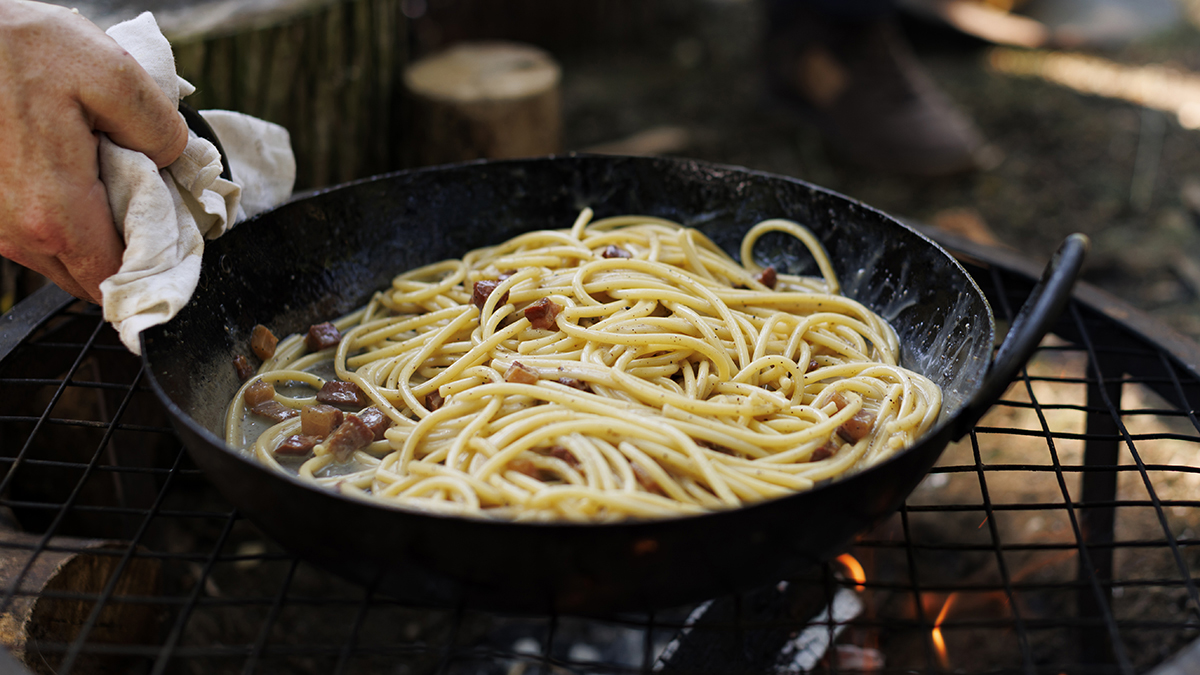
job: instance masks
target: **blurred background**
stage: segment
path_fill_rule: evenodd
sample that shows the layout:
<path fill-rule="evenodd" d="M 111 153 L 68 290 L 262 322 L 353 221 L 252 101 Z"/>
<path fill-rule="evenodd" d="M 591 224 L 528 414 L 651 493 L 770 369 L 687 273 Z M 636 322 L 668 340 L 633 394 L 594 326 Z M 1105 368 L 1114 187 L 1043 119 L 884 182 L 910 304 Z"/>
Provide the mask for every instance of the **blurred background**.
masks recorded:
<path fill-rule="evenodd" d="M 234 109 L 281 123 L 291 131 L 299 165 L 297 189 L 304 190 L 422 164 L 523 151 L 474 145 L 429 151 L 439 135 L 429 118 L 454 113 L 421 107 L 441 94 L 424 91 L 404 74 L 460 44 L 500 39 L 535 47 L 558 72 L 550 105 L 561 127 L 524 151 L 588 151 L 685 156 L 790 175 L 846 194 L 904 219 L 1045 259 L 1068 232 L 1086 232 L 1094 243 L 1084 278 L 1153 315 L 1195 340 L 1200 333 L 1200 0 L 900 0 L 896 13 L 867 23 L 887 24 L 890 53 L 871 57 L 900 72 L 873 81 L 855 54 L 875 48 L 843 35 L 844 21 L 832 29 L 792 10 L 839 3 L 750 0 L 278 0 L 97 0 L 73 6 L 103 27 L 152 9 L 174 46 L 181 75 L 199 87 L 189 101 L 194 107 Z M 935 101 L 974 133 L 970 167 L 953 171 L 888 165 L 862 140 L 877 128 L 871 113 L 912 95 Z M 855 116 L 815 105 L 789 76 L 802 66 L 818 98 L 847 85 L 864 91 Z M 9 264 L 3 278 L 4 308 L 38 282 Z M 812 42 L 829 48 L 823 61 L 804 51 Z M 492 121 L 493 132 L 504 136 L 507 122 Z"/>

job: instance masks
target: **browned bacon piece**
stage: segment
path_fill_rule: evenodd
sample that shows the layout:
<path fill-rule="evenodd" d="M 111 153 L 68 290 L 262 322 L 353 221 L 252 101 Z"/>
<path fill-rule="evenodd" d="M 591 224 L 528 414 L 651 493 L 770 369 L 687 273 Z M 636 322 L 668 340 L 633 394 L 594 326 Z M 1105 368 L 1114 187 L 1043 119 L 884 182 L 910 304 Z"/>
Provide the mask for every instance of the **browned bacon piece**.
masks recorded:
<path fill-rule="evenodd" d="M 501 283 L 495 280 L 481 280 L 474 283 L 472 294 L 472 303 L 477 307 L 482 309 L 490 296 Z M 508 295 L 507 292 L 497 300 L 496 306 L 500 306 L 507 302 Z"/>
<path fill-rule="evenodd" d="M 768 288 L 773 289 L 776 287 L 777 281 L 777 272 L 773 266 L 767 266 L 754 278 Z"/>
<path fill-rule="evenodd" d="M 373 435 L 373 440 L 382 440 L 384 437 L 384 433 L 391 425 L 391 419 L 384 413 L 375 406 L 371 406 L 364 409 L 355 415 L 370 429 Z"/>
<path fill-rule="evenodd" d="M 342 336 L 336 327 L 330 322 L 316 324 L 311 326 L 306 336 L 306 345 L 309 351 L 318 351 L 336 346 L 340 343 Z"/>
<path fill-rule="evenodd" d="M 283 405 L 273 400 L 269 400 L 253 406 L 250 409 L 253 413 L 271 420 L 276 423 L 292 418 L 298 415 L 298 411 Z"/>
<path fill-rule="evenodd" d="M 547 454 L 552 457 L 558 458 L 574 468 L 579 467 L 581 463 L 571 451 L 564 447 L 556 445 L 550 448 Z"/>
<path fill-rule="evenodd" d="M 291 435 L 284 439 L 275 450 L 276 455 L 288 456 L 292 457 L 299 456 L 306 456 L 310 454 L 315 446 L 321 441 L 321 438 L 309 435 Z"/>
<path fill-rule="evenodd" d="M 849 420 L 837 428 L 837 435 L 848 443 L 856 443 L 871 434 L 875 421 L 874 416 L 864 410 L 860 410 Z M 838 391 L 830 399 L 837 407 L 840 412 L 850 402 Z"/>
<path fill-rule="evenodd" d="M 332 380 L 326 382 L 316 396 L 316 400 L 320 403 L 337 406 L 355 407 L 360 408 L 370 403 L 369 399 L 356 384 L 349 382 Z"/>
<path fill-rule="evenodd" d="M 616 258 L 627 259 L 633 257 L 632 253 L 616 245 L 609 245 L 601 253 L 602 257 L 607 259 Z"/>
<path fill-rule="evenodd" d="M 268 328 L 261 324 L 256 324 L 252 330 L 250 345 L 251 349 L 256 356 L 263 360 L 271 358 L 274 354 L 278 340 Z"/>
<path fill-rule="evenodd" d="M 530 322 L 532 327 L 538 329 L 550 329 L 555 327 L 557 317 L 564 307 L 548 298 L 543 298 L 528 306 L 524 311 L 524 315 Z"/>
<path fill-rule="evenodd" d="M 563 385 L 582 391 L 590 393 L 592 391 L 587 383 L 577 378 L 566 376 L 558 378 L 557 382 Z"/>
<path fill-rule="evenodd" d="M 539 378 L 537 372 L 521 363 L 514 361 L 505 374 L 505 382 L 524 384 L 536 384 Z"/>
<path fill-rule="evenodd" d="M 234 357 L 233 361 L 238 379 L 243 382 L 255 374 L 255 369 L 244 355 L 239 354 Z"/>
<path fill-rule="evenodd" d="M 828 458 L 836 454 L 838 447 L 831 440 L 821 447 L 815 450 L 810 457 L 810 462 L 820 461 Z"/>
<path fill-rule="evenodd" d="M 856 443 L 869 435 L 872 431 L 874 424 L 874 416 L 863 411 L 859 411 L 849 420 L 839 427 L 837 433 L 844 440 L 851 443 Z"/>
<path fill-rule="evenodd" d="M 328 437 L 326 446 L 334 456 L 337 461 L 344 462 L 354 451 L 366 447 L 374 440 L 374 435 L 371 429 L 358 417 L 352 414 L 346 416 L 344 422 Z"/>
<path fill-rule="evenodd" d="M 252 408 L 265 402 L 273 400 L 275 394 L 275 390 L 273 385 L 262 380 L 258 380 L 247 387 L 244 393 L 244 400 L 246 405 Z"/>
<path fill-rule="evenodd" d="M 435 411 L 439 409 L 444 405 L 445 401 L 444 397 L 441 395 L 439 391 L 435 390 L 426 396 L 425 403 L 426 407 L 431 411 Z"/>
<path fill-rule="evenodd" d="M 330 405 L 322 404 L 318 404 L 303 407 L 300 412 L 302 431 L 304 435 L 313 436 L 324 439 L 343 422 L 343 411 Z"/>

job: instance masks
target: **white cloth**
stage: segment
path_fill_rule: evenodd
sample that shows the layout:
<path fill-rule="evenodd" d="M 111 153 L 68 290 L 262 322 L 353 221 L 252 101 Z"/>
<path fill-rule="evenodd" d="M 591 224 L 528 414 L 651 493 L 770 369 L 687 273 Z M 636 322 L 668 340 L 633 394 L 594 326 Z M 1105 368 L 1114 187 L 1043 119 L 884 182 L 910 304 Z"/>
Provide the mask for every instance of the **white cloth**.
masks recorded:
<path fill-rule="evenodd" d="M 119 272 L 101 283 L 104 318 L 115 325 L 126 348 L 140 354 L 138 336 L 143 329 L 169 321 L 189 300 L 197 284 L 205 238 L 214 239 L 245 218 L 277 205 L 291 194 L 295 176 L 295 162 L 286 128 L 242 114 L 228 111 L 202 111 L 202 115 L 215 132 L 229 158 L 232 182 L 221 178 L 221 156 L 213 144 L 192 133 L 182 157 L 161 171 L 145 154 L 120 147 L 101 134 L 100 149 L 100 177 L 106 187 L 113 218 L 127 245 Z M 147 12 L 134 19 L 114 26 L 106 32 L 137 60 L 175 104 L 196 89 L 176 74 L 173 53 L 151 13 Z"/>

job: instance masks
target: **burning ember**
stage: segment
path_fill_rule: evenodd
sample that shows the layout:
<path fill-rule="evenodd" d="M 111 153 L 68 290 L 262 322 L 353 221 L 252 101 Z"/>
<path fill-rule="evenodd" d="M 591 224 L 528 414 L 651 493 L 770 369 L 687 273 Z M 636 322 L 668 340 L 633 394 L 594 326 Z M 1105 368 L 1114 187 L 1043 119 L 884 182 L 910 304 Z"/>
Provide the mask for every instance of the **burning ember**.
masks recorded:
<path fill-rule="evenodd" d="M 856 583 L 855 590 L 861 592 L 865 590 L 866 575 L 863 567 L 859 561 L 850 554 L 843 554 L 838 556 L 837 560 Z"/>

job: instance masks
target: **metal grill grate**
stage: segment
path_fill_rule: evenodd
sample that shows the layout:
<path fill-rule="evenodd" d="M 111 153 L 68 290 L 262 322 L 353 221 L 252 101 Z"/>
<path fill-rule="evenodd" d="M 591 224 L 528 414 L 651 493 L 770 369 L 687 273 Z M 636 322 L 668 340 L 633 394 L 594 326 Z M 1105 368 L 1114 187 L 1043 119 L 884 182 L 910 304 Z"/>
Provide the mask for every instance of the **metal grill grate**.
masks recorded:
<path fill-rule="evenodd" d="M 1191 570 L 1200 560 L 1200 427 L 1195 412 L 1200 395 L 1200 348 L 1085 287 L 1019 380 L 963 442 L 953 445 L 900 512 L 860 539 L 849 553 L 865 569 L 866 581 L 853 580 L 853 560 L 841 559 L 762 591 L 653 614 L 609 617 L 517 617 L 450 609 L 409 607 L 333 578 L 279 550 L 217 495 L 188 459 L 142 376 L 140 361 L 123 350 L 97 311 L 46 291 L 22 304 L 0 338 L 0 639 L 34 672 L 263 673 L 624 673 L 919 672 L 1182 675 L 1184 663 L 1200 658 L 1200 592 Z M 1010 316 L 1033 285 L 1027 265 L 1004 254 L 957 243 L 1000 318 Z M 22 322 L 37 329 L 19 342 Z"/>

